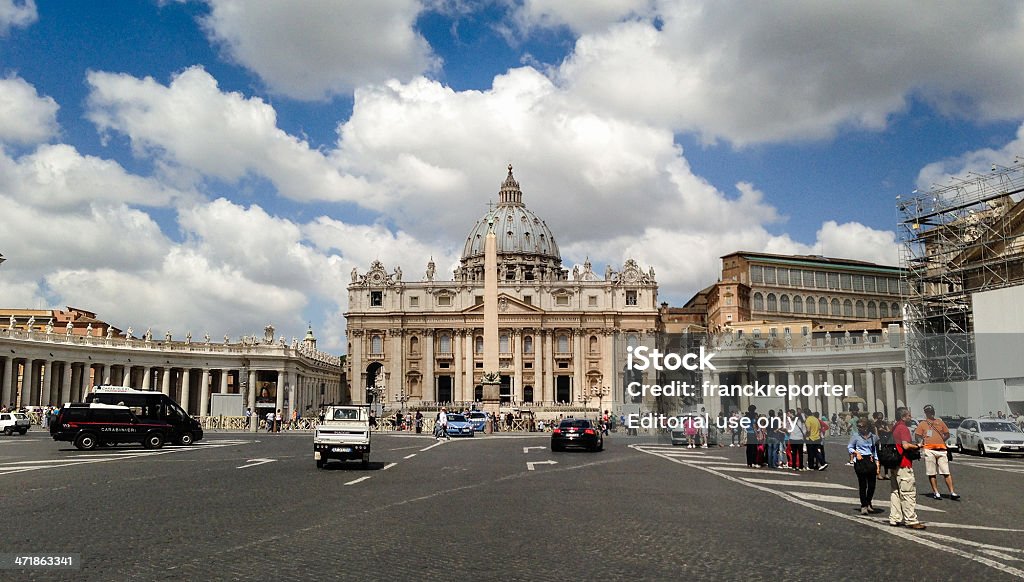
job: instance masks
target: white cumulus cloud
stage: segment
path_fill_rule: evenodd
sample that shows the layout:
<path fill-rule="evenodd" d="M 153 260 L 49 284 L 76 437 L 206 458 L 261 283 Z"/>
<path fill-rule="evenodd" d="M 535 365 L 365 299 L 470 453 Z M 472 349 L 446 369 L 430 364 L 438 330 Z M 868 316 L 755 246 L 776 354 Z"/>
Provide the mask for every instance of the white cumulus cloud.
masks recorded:
<path fill-rule="evenodd" d="M 48 140 L 57 133 L 59 128 L 56 119 L 58 105 L 50 96 L 40 96 L 35 87 L 19 77 L 10 76 L 0 79 L 0 143 L 23 144 L 34 144 Z M 0 0 L 0 32 L 2 29 L 3 0 Z"/>
<path fill-rule="evenodd" d="M 0 35 L 4 35 L 12 28 L 18 28 L 25 27 L 33 23 L 38 19 L 38 15 L 35 0 L 0 0 Z"/>

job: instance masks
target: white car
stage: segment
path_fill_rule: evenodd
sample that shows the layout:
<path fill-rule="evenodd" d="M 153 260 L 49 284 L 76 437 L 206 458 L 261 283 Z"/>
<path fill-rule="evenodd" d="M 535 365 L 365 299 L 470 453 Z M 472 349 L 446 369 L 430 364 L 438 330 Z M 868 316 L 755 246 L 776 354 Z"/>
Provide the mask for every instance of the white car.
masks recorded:
<path fill-rule="evenodd" d="M 1015 453 L 1024 454 L 1024 434 L 1018 426 L 1009 420 L 990 418 L 969 418 L 962 421 L 956 432 L 956 442 L 960 453 L 975 452 L 980 455 L 999 453 Z"/>
<path fill-rule="evenodd" d="M 18 412 L 9 412 L 5 413 L 0 413 L 0 430 L 6 435 L 10 435 L 16 432 L 25 435 L 31 426 L 31 421 L 26 414 Z"/>

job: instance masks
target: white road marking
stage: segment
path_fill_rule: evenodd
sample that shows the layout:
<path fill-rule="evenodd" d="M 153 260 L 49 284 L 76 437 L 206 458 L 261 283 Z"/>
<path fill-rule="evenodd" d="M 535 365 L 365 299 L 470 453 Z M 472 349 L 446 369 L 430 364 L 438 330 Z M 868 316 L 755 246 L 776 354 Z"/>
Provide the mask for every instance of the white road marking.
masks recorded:
<path fill-rule="evenodd" d="M 420 449 L 420 452 L 424 452 L 433 448 L 439 446 L 445 442 L 446 441 L 439 441 L 434 444 L 422 449 Z"/>
<path fill-rule="evenodd" d="M 557 461 L 551 460 L 536 462 L 528 462 L 527 467 L 529 471 L 534 471 L 536 465 L 550 465 L 557 464 Z"/>
<path fill-rule="evenodd" d="M 242 469 L 256 466 L 276 461 L 276 459 L 262 458 L 257 459 L 250 459 L 245 462 L 248 464 L 241 466 L 235 468 Z"/>
<path fill-rule="evenodd" d="M 389 469 L 397 465 L 396 461 L 388 464 L 381 469 L 381 471 L 384 471 Z"/>
<path fill-rule="evenodd" d="M 531 450 L 536 449 L 544 450 L 548 447 L 542 446 L 532 446 L 530 447 L 523 447 L 523 454 L 527 453 Z"/>
<path fill-rule="evenodd" d="M 779 485 L 805 487 L 810 487 L 832 489 L 857 490 L 855 487 L 833 483 L 814 482 L 804 481 L 791 481 L 771 479 L 767 479 L 745 478 L 744 480 L 748 482 L 770 485 Z"/>
<path fill-rule="evenodd" d="M 998 571 L 1024 579 L 1024 570 L 1001 562 L 950 546 L 937 545 L 929 538 L 944 539 L 954 543 L 962 543 L 959 538 L 938 535 L 927 532 L 911 532 L 901 528 L 895 528 L 876 522 L 817 505 L 808 501 L 800 499 L 782 491 L 753 483 L 748 483 L 743 479 L 729 475 L 708 467 L 691 464 L 686 461 L 664 456 L 652 451 L 646 451 L 634 445 L 629 446 L 643 453 L 661 457 L 673 462 L 715 475 L 732 482 L 767 493 L 817 512 L 873 528 L 879 531 L 926 547 L 955 555 L 990 567 Z M 977 543 L 963 540 L 963 544 L 977 546 Z M 1002 549 L 998 547 L 989 547 L 989 549 Z"/>
<path fill-rule="evenodd" d="M 139 449 L 122 451 L 113 451 L 109 453 L 96 453 L 85 451 L 72 451 L 66 458 L 58 459 L 34 461 L 29 463 L 38 463 L 23 467 L 19 466 L 7 467 L 19 462 L 12 462 L 0 465 L 0 476 L 34 470 L 69 467 L 86 464 L 125 460 L 130 460 L 134 458 L 177 453 L 196 450 L 197 446 L 171 447 L 154 450 Z M 238 440 L 218 440 L 202 445 L 203 448 L 218 448 L 248 443 L 250 441 Z"/>
<path fill-rule="evenodd" d="M 993 531 L 1010 532 L 1024 532 L 1024 529 L 1003 528 L 990 526 L 981 526 L 964 524 L 944 523 L 938 523 L 930 521 L 927 524 L 928 527 L 938 527 L 953 528 L 968 529 Z"/>
<path fill-rule="evenodd" d="M 404 459 L 409 459 L 416 456 L 416 453 L 412 453 L 404 457 Z"/>
<path fill-rule="evenodd" d="M 807 501 L 815 501 L 827 503 L 839 503 L 851 505 L 855 507 L 860 507 L 860 502 L 859 498 L 837 496 L 809 493 L 802 491 L 785 492 L 786 493 Z M 943 510 L 918 504 L 916 509 L 921 511 L 946 512 Z M 881 506 L 889 506 L 889 499 L 876 499 L 877 504 Z"/>
<path fill-rule="evenodd" d="M 371 478 L 371 476 L 365 476 L 343 484 L 346 486 L 348 486 L 356 484 L 367 480 Z"/>

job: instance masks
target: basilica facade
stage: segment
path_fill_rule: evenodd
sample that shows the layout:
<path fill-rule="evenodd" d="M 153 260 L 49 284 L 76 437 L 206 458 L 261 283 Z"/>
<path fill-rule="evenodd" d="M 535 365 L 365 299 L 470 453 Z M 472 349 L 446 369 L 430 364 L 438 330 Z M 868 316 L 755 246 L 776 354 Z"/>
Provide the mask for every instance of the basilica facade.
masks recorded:
<path fill-rule="evenodd" d="M 499 312 L 498 346 L 501 401 L 511 405 L 538 406 L 574 403 L 591 407 L 613 404 L 616 368 L 622 365 L 623 346 L 653 335 L 658 327 L 657 286 L 653 269 L 645 270 L 630 258 L 617 270 L 609 265 L 602 274 L 593 272 L 589 261 L 570 270 L 564 267 L 556 240 L 546 223 L 528 209 L 510 165 L 495 206 L 469 229 L 459 263 L 450 278 L 440 278 L 430 258 L 422 277 L 407 281 L 399 264 L 391 269 L 375 260 L 364 273 L 355 268 L 348 290 L 347 334 L 348 348 L 346 364 L 353 400 L 383 402 L 390 407 L 464 405 L 481 400 L 484 369 L 484 301 L 495 301 Z M 486 297 L 484 286 L 484 240 L 490 227 L 497 236 L 498 286 L 496 297 Z"/>

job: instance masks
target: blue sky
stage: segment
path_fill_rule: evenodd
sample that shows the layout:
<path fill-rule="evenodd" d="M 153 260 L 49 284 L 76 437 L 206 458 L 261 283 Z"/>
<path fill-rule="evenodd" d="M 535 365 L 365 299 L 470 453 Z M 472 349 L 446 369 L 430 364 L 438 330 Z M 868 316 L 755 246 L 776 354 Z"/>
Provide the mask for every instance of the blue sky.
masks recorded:
<path fill-rule="evenodd" d="M 254 333 L 268 322 L 297 337 L 311 320 L 329 349 L 344 346 L 345 285 L 352 267 L 365 271 L 375 258 L 414 277 L 432 256 L 449 273 L 471 226 L 494 197 L 511 162 L 527 203 L 553 229 L 568 269 L 589 257 L 598 272 L 632 258 L 657 269 L 662 299 L 678 303 L 715 279 L 720 255 L 739 249 L 838 256 L 897 263 L 895 197 L 954 174 L 1007 163 L 1023 152 L 1024 78 L 1015 56 L 1024 54 L 1024 9 L 1018 2 L 934 3 L 924 19 L 913 2 L 864 2 L 848 5 L 795 0 L 773 3 L 630 0 L 408 0 L 281 2 L 228 0 L 96 3 L 0 0 L 0 251 L 0 296 L 7 307 L 85 307 L 121 327 L 221 336 Z"/>

